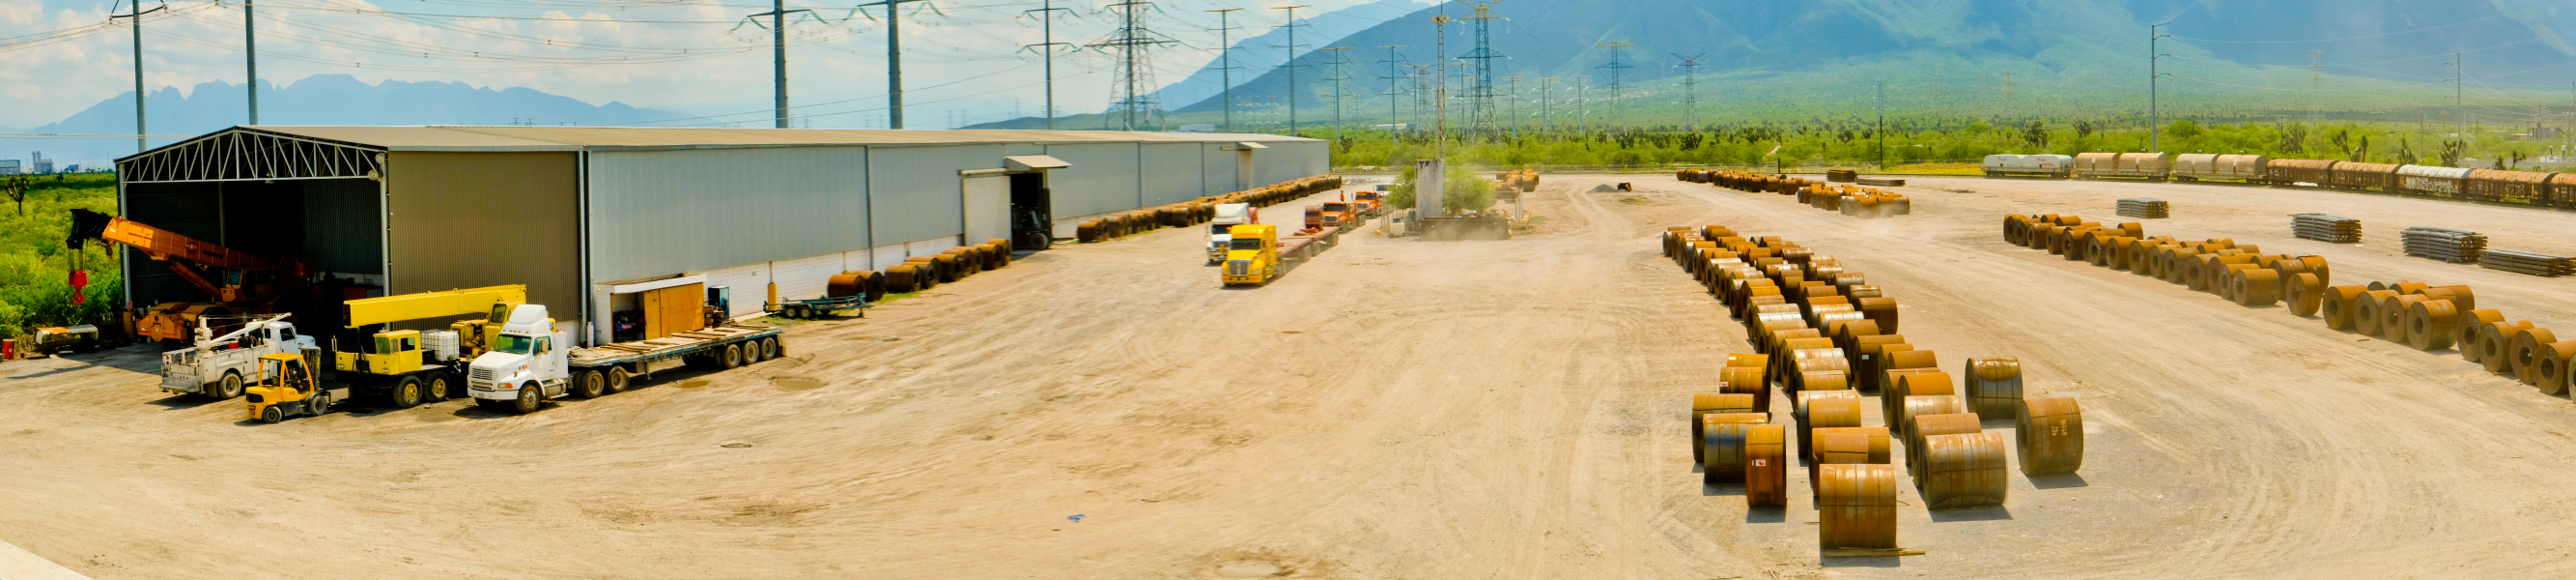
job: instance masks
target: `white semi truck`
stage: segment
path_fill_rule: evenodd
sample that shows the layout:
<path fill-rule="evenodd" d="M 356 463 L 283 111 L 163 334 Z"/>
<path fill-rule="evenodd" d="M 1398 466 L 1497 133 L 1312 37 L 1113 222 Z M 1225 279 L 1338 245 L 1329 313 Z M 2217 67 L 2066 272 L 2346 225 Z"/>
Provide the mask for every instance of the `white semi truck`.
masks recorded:
<path fill-rule="evenodd" d="M 1210 221 L 1210 235 L 1206 247 L 1208 264 L 1216 264 L 1225 261 L 1231 237 L 1230 228 L 1235 225 L 1258 224 L 1257 209 L 1248 204 L 1216 204 L 1214 217 Z"/>
<path fill-rule="evenodd" d="M 523 414 L 538 411 L 546 400 L 568 397 L 594 398 L 627 390 L 632 381 L 650 378 L 651 373 L 689 363 L 717 369 L 730 369 L 785 355 L 779 327 L 728 321 L 718 326 L 682 332 L 647 340 L 576 349 L 572 333 L 558 330 L 543 305 L 528 304 L 514 307 L 486 351 L 470 362 L 466 389 L 478 405 Z"/>
<path fill-rule="evenodd" d="M 195 346 L 163 353 L 161 389 L 172 393 L 197 394 L 220 400 L 242 396 L 246 383 L 255 380 L 260 357 L 271 354 L 288 354 L 306 357 L 308 361 L 319 360 L 320 349 L 313 337 L 297 333 L 293 324 L 284 321 L 286 314 L 251 320 L 238 329 L 219 336 L 210 336 L 213 329 L 208 318 L 199 318 L 198 340 Z"/>

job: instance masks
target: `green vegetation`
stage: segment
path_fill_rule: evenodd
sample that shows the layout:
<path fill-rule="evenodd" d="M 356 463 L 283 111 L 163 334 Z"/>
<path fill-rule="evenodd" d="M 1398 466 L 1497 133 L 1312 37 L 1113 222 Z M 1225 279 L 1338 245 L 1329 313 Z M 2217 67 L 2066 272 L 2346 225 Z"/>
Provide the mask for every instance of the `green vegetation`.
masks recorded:
<path fill-rule="evenodd" d="M 1836 165 L 1875 167 L 1921 166 L 1927 172 L 1976 174 L 1974 167 L 1985 155 L 2147 151 L 2152 137 L 2145 123 L 2080 118 L 2039 120 L 1916 119 L 1892 120 L 1882 142 L 1874 123 L 1758 123 L 1713 127 L 1703 131 L 1643 130 L 1470 138 L 1450 144 L 1450 157 L 1460 168 L 1549 166 L 1590 170 L 1657 169 L 1678 166 L 1805 167 Z M 2471 126 L 2469 143 L 2453 143 L 2452 125 L 2359 121 L 2206 123 L 2183 118 L 2166 124 L 2159 149 L 2168 153 L 2251 153 L 2283 158 L 2329 159 L 2462 167 L 2536 169 L 2530 159 L 2557 152 L 2562 143 L 2515 140 L 2507 127 Z M 1347 133 L 1334 147 L 1337 171 L 1367 171 L 1366 167 L 1409 166 L 1411 160 L 1431 157 L 1433 143 L 1416 135 L 1393 140 L 1387 132 Z"/>
<path fill-rule="evenodd" d="M 1446 192 L 1442 199 L 1445 212 L 1483 211 L 1494 204 L 1494 190 L 1492 182 L 1476 174 L 1463 165 L 1448 166 L 1442 189 Z M 1388 202 L 1394 208 L 1408 209 L 1416 207 L 1416 169 L 1408 162 L 1389 189 Z"/>
<path fill-rule="evenodd" d="M 107 174 L 82 174 L 62 176 L 39 176 L 29 180 L 22 200 L 13 190 L 7 205 L 0 205 L 0 338 L 20 338 L 36 327 L 77 324 L 109 324 L 117 318 L 117 302 L 122 294 L 120 274 L 115 264 L 119 252 L 92 243 L 76 253 L 65 248 L 71 209 L 81 208 L 110 213 L 115 211 L 114 176 Z M 73 305 L 68 273 L 76 263 L 90 274 L 85 304 Z"/>

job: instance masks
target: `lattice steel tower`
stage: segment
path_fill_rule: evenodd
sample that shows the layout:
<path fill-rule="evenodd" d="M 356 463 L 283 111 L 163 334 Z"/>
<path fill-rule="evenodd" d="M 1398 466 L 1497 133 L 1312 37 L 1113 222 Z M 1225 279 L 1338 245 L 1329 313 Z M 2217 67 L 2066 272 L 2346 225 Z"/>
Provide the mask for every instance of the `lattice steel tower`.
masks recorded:
<path fill-rule="evenodd" d="M 1151 6 L 1151 2 L 1128 0 L 1107 6 L 1122 11 L 1121 26 L 1108 35 L 1088 45 L 1095 49 L 1116 48 L 1120 56 L 1111 87 L 1113 95 L 1111 108 L 1106 116 L 1118 120 L 1121 130 L 1139 130 L 1163 115 L 1158 100 L 1151 92 L 1155 86 L 1148 53 L 1151 48 L 1177 42 L 1156 36 L 1145 24 L 1143 11 Z"/>
<path fill-rule="evenodd" d="M 1686 56 L 1673 54 L 1682 61 L 1679 66 L 1685 69 L 1685 79 L 1683 83 L 1685 90 L 1685 104 L 1686 116 L 1684 129 L 1690 131 L 1696 131 L 1699 125 L 1699 119 L 1696 114 L 1696 83 L 1695 70 L 1701 65 L 1696 61 L 1705 54 Z"/>
<path fill-rule="evenodd" d="M 1611 63 L 1597 67 L 1609 69 L 1610 83 L 1603 88 L 1611 89 L 1614 109 L 1610 121 L 1604 124 L 1605 131 L 1613 124 L 1622 121 L 1624 117 L 1624 101 L 1623 97 L 1624 87 L 1620 80 L 1621 70 L 1634 67 L 1620 62 L 1621 54 L 1620 49 L 1631 47 L 1631 42 L 1604 42 L 1596 44 L 1597 48 L 1611 48 Z"/>
<path fill-rule="evenodd" d="M 1491 63 L 1492 59 L 1505 57 L 1490 48 L 1489 21 L 1501 18 L 1492 14 L 1490 8 L 1503 0 L 1491 0 L 1471 4 L 1474 10 L 1473 15 L 1465 19 L 1475 22 L 1475 48 L 1461 59 L 1474 62 L 1474 71 L 1466 80 L 1468 85 L 1464 93 L 1469 105 L 1467 127 L 1470 134 L 1491 135 L 1497 133 L 1499 128 L 1494 118 L 1497 113 L 1494 101 L 1496 94 L 1494 89 L 1495 79 Z"/>

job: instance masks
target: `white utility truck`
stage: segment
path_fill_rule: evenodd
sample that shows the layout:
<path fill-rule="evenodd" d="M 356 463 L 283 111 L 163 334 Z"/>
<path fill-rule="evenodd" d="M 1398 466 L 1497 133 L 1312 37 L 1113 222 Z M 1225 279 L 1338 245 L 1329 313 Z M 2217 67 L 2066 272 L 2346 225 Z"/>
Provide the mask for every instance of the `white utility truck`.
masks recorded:
<path fill-rule="evenodd" d="M 1209 221 L 1210 233 L 1209 240 L 1206 245 L 1208 264 L 1216 264 L 1225 260 L 1231 238 L 1230 228 L 1235 225 L 1246 225 L 1258 223 L 1257 210 L 1249 204 L 1237 203 L 1235 204 L 1216 204 L 1214 217 Z"/>
<path fill-rule="evenodd" d="M 251 320 L 238 329 L 219 336 L 212 336 L 211 317 L 200 318 L 197 345 L 163 353 L 161 389 L 172 393 L 197 394 L 220 400 L 238 397 L 257 373 L 260 357 L 271 354 L 290 354 L 317 361 L 321 351 L 313 337 L 297 333 L 293 324 L 284 321 L 286 314 Z"/>

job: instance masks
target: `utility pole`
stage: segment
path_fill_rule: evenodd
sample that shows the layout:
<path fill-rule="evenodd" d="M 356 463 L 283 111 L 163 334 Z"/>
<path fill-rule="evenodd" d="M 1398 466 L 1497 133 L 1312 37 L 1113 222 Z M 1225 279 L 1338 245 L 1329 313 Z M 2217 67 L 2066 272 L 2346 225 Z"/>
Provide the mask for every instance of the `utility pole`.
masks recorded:
<path fill-rule="evenodd" d="M 876 2 L 858 5 L 860 7 L 881 5 L 885 6 L 888 16 L 887 20 L 889 123 L 891 129 L 904 129 L 900 59 L 899 28 L 900 17 L 897 8 L 900 3 L 927 1 L 923 0 L 880 0 Z M 785 98 L 783 32 L 783 26 L 779 30 L 780 45 L 780 100 L 783 120 Z M 773 0 L 782 4 L 784 0 Z"/>
<path fill-rule="evenodd" d="M 1235 68 L 1230 62 L 1230 30 L 1235 29 L 1230 24 L 1230 12 L 1242 10 L 1239 7 L 1217 10 L 1206 10 L 1220 15 L 1220 25 L 1216 30 L 1220 32 L 1221 74 L 1224 131 L 1231 133 L 1235 131 L 1232 122 L 1232 110 L 1234 102 L 1231 96 L 1231 87 L 1230 72 Z"/>
<path fill-rule="evenodd" d="M 1480 0 L 1472 5 L 1474 13 L 1466 19 L 1475 22 L 1476 48 L 1463 58 L 1474 61 L 1475 71 L 1468 79 L 1470 85 L 1466 91 L 1469 102 L 1469 131 L 1489 136 L 1499 132 L 1493 117 L 1496 113 L 1493 100 L 1495 79 L 1491 64 L 1492 59 L 1505 57 L 1491 49 L 1488 32 L 1489 22 L 1501 18 L 1492 14 L 1490 8 L 1502 0 Z"/>
<path fill-rule="evenodd" d="M 148 150 L 145 108 L 145 82 L 143 74 L 143 54 L 141 50 L 141 15 L 162 10 L 167 6 L 157 7 L 151 11 L 141 11 L 139 5 L 140 0 L 132 0 L 130 13 L 126 15 L 113 15 L 111 6 L 111 18 L 128 18 L 133 28 L 133 45 L 135 92 L 136 96 L 136 132 L 138 153 Z"/>
<path fill-rule="evenodd" d="M 2465 130 L 2467 113 L 2464 107 L 2464 68 L 2461 53 L 2454 53 L 2455 59 L 2452 65 L 2455 71 L 2455 120 L 2457 124 L 2455 128 L 2455 140 L 2461 144 L 2461 156 L 2465 157 L 2469 152 L 2469 141 Z"/>
<path fill-rule="evenodd" d="M 1624 86 L 1620 81 L 1621 70 L 1634 67 L 1620 63 L 1620 49 L 1631 47 L 1631 42 L 1604 42 L 1596 44 L 1596 48 L 1611 48 L 1611 63 L 1595 68 L 1605 68 L 1610 70 L 1611 83 L 1607 86 L 1613 91 L 1614 109 L 1612 124 L 1624 120 L 1624 102 L 1623 98 Z"/>
<path fill-rule="evenodd" d="M 1139 91 L 1140 87 L 1152 87 L 1150 64 L 1144 62 L 1146 49 L 1173 42 L 1155 38 L 1152 32 L 1143 25 L 1141 10 L 1152 3 L 1136 0 L 1128 0 L 1107 6 L 1123 10 L 1122 25 L 1108 37 L 1089 45 L 1095 48 L 1114 47 L 1119 48 L 1121 61 L 1111 88 L 1122 97 L 1115 101 L 1124 111 L 1124 130 L 1137 130 L 1144 125 L 1137 117 L 1147 109 L 1152 98 Z"/>
<path fill-rule="evenodd" d="M 1886 134 L 1884 108 L 1885 85 L 1883 81 L 1876 86 L 1876 104 L 1877 118 L 1875 134 L 1877 141 L 1879 168 L 1880 172 L 1885 172 L 1887 155 L 1885 147 L 1885 138 Z"/>
<path fill-rule="evenodd" d="M 1396 82 L 1400 77 L 1396 71 L 1398 59 L 1395 49 L 1402 48 L 1408 45 L 1376 46 L 1389 52 L 1386 59 L 1382 61 L 1388 68 L 1388 74 L 1383 78 L 1389 81 L 1389 87 L 1387 92 L 1390 102 L 1390 117 L 1389 122 L 1391 142 L 1400 136 L 1400 116 L 1398 112 L 1400 85 Z"/>
<path fill-rule="evenodd" d="M 1542 92 L 1541 102 L 1542 106 L 1542 134 L 1553 138 L 1552 97 L 1552 90 L 1555 77 L 1541 77 L 1539 87 Z"/>
<path fill-rule="evenodd" d="M 1296 114 L 1298 93 L 1301 92 L 1297 84 L 1295 72 L 1296 68 L 1297 46 L 1294 33 L 1297 22 L 1294 16 L 1294 10 L 1307 7 L 1306 5 L 1290 6 L 1273 8 L 1287 11 L 1287 32 L 1286 59 L 1283 65 L 1288 71 L 1287 86 L 1288 97 L 1287 104 L 1289 136 L 1297 136 L 1297 119 Z"/>
<path fill-rule="evenodd" d="M 1589 138 L 1588 117 L 1589 113 L 1588 84 L 1589 77 L 1585 75 L 1576 75 L 1574 80 L 1577 96 L 1574 102 L 1578 104 L 1578 110 L 1573 113 L 1577 115 L 1578 124 L 1577 129 L 1578 135 Z"/>
<path fill-rule="evenodd" d="M 1331 63 L 1332 76 L 1327 79 L 1333 81 L 1335 90 L 1334 105 L 1334 118 L 1333 139 L 1338 142 L 1343 137 L 1341 132 L 1343 123 L 1342 108 L 1342 102 L 1344 98 L 1343 81 L 1348 78 L 1343 66 L 1346 62 L 1346 58 L 1340 51 L 1347 51 L 1350 47 L 1332 47 L 1318 50 L 1330 51 L 1334 58 Z"/>
<path fill-rule="evenodd" d="M 2160 28 L 2170 23 L 2162 23 L 2150 26 L 2151 62 L 2151 143 L 2150 148 L 2151 152 L 2161 152 L 2160 137 L 2161 128 L 2159 104 L 2159 82 L 2162 75 L 2159 71 L 2160 60 L 2163 56 L 2158 50 L 2158 40 L 2171 36 L 2158 33 Z"/>
<path fill-rule="evenodd" d="M 248 106 L 248 125 L 259 125 L 258 86 L 258 76 L 256 70 L 256 36 L 253 31 L 255 24 L 253 0 L 243 0 L 245 40 L 246 73 L 250 81 L 247 86 Z"/>
<path fill-rule="evenodd" d="M 1509 76 L 1502 79 L 1510 83 L 1510 91 L 1504 98 L 1512 104 L 1510 115 L 1512 119 L 1510 137 L 1516 141 L 1520 138 L 1521 114 L 1521 106 L 1517 96 L 1518 82 L 1525 78 L 1520 76 Z"/>
<path fill-rule="evenodd" d="M 1052 39 L 1052 16 L 1055 11 L 1071 11 L 1071 9 L 1052 7 L 1052 0 L 1043 0 L 1041 9 L 1023 11 L 1023 15 L 1029 12 L 1037 12 L 1041 15 L 1043 35 L 1042 43 L 1023 46 L 1024 50 L 1030 47 L 1037 47 L 1041 52 L 1043 59 L 1042 73 L 1044 78 L 1046 129 L 1055 129 L 1055 115 L 1057 111 L 1054 100 L 1052 65 L 1052 52 L 1056 46 L 1071 46 L 1071 44 L 1057 42 Z"/>
<path fill-rule="evenodd" d="M 1686 117 L 1685 124 L 1686 130 L 1696 131 L 1698 126 L 1698 118 L 1696 114 L 1696 83 L 1695 71 L 1699 64 L 1696 60 L 1706 54 L 1686 56 L 1673 54 L 1683 62 L 1679 66 L 1685 69 L 1685 79 L 1683 83 L 1686 91 L 1685 103 L 1686 107 Z"/>
<path fill-rule="evenodd" d="M 1435 80 L 1435 110 L 1437 117 L 1435 123 L 1435 159 L 1441 161 L 1445 167 L 1446 158 L 1445 151 L 1447 116 L 1447 104 L 1446 67 L 1441 65 L 1447 60 L 1445 54 L 1445 24 L 1452 20 L 1445 13 L 1433 16 L 1432 21 L 1435 25 L 1435 56 L 1434 60 Z"/>
<path fill-rule="evenodd" d="M 752 19 L 756 26 L 758 17 L 768 16 L 773 20 L 769 27 L 773 33 L 774 79 L 774 127 L 783 129 L 791 126 L 788 86 L 788 77 L 785 41 L 785 15 L 800 12 L 811 12 L 805 9 L 791 10 L 784 9 L 782 0 L 773 0 L 773 11 L 751 15 L 745 19 Z M 885 2 L 916 1 L 921 0 L 887 0 Z M 899 97 L 895 103 L 899 114 Z M 889 5 L 890 21 L 893 9 Z"/>

